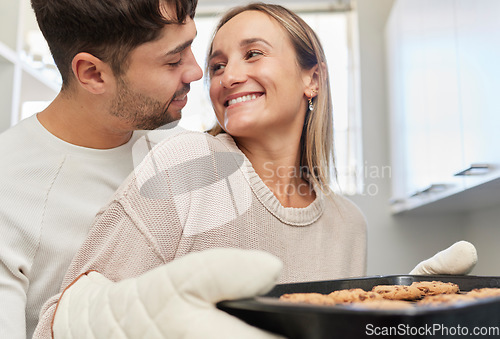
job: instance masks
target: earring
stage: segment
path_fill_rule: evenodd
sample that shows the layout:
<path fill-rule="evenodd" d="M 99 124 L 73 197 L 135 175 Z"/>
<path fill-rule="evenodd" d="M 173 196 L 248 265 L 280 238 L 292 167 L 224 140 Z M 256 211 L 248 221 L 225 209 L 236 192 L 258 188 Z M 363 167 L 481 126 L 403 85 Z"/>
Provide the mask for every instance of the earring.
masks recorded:
<path fill-rule="evenodd" d="M 315 108 L 314 107 L 312 100 L 314 96 L 311 93 L 311 97 L 308 99 L 309 107 L 308 105 L 309 111 L 311 111 Z M 317 90 L 313 89 L 310 90 L 315 94 L 319 93 L 318 92 Z"/>

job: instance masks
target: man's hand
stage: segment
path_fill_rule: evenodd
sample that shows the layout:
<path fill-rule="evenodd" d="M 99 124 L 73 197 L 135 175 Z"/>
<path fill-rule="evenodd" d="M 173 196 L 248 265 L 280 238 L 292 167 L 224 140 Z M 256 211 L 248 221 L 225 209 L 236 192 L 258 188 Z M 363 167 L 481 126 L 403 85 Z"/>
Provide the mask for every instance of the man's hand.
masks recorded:
<path fill-rule="evenodd" d="M 419 263 L 409 274 L 412 275 L 427 275 L 450 274 L 456 275 L 467 274 L 473 269 L 477 262 L 477 253 L 475 247 L 471 243 L 464 241 L 459 241 L 448 248 L 436 254 L 432 257 Z"/>
<path fill-rule="evenodd" d="M 156 268 L 138 277 L 114 283 L 96 272 L 83 275 L 67 288 L 60 299 L 54 319 L 53 328 L 54 338 L 208 338 L 270 339 L 279 337 L 251 326 L 236 318 L 216 308 L 215 304 L 221 300 L 245 298 L 265 293 L 273 287 L 282 267 L 281 262 L 275 257 L 265 252 L 234 249 L 215 249 L 189 254 L 168 264 Z"/>

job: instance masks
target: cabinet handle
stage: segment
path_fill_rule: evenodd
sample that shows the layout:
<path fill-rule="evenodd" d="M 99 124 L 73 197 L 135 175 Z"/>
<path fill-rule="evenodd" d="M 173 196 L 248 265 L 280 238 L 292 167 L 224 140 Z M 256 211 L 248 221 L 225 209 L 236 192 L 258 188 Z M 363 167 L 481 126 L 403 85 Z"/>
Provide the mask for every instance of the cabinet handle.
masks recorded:
<path fill-rule="evenodd" d="M 406 202 L 404 198 L 392 198 L 390 199 L 389 200 L 389 204 L 391 205 L 395 205 Z"/>
<path fill-rule="evenodd" d="M 472 164 L 467 168 L 454 174 L 454 176 L 462 176 L 477 175 L 481 175 L 486 174 L 490 171 L 491 167 L 487 164 Z"/>
<path fill-rule="evenodd" d="M 409 197 L 414 197 L 425 194 L 443 191 L 444 190 L 449 186 L 445 184 L 431 184 L 431 185 L 422 190 L 416 192 Z"/>

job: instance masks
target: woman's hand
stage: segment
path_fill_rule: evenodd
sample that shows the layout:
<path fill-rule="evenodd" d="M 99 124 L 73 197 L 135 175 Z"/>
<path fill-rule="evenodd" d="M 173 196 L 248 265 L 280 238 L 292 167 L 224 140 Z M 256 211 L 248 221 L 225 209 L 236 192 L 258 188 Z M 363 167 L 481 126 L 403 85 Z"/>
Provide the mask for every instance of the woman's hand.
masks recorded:
<path fill-rule="evenodd" d="M 432 257 L 419 263 L 409 274 L 412 275 L 426 275 L 451 274 L 455 275 L 468 274 L 473 269 L 477 262 L 477 252 L 473 244 L 466 241 L 459 241 L 448 248 L 436 254 Z"/>
<path fill-rule="evenodd" d="M 53 328 L 54 338 L 154 338 L 218 338 L 276 339 L 278 336 L 260 330 L 216 308 L 215 304 L 220 301 L 230 299 L 246 298 L 265 293 L 273 287 L 282 267 L 280 260 L 266 252 L 235 249 L 213 249 L 207 251 L 192 253 L 165 265 L 156 268 L 138 277 L 114 283 L 97 272 L 91 272 L 82 276 L 66 289 L 59 302 L 54 319 Z"/>

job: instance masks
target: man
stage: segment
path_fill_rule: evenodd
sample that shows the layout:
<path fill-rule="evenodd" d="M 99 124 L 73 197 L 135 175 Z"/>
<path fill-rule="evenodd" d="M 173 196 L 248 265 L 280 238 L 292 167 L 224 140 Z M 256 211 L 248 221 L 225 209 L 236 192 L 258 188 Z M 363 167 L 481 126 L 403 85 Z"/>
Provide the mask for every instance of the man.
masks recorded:
<path fill-rule="evenodd" d="M 46 299 L 59 292 L 62 279 L 73 256 L 83 241 L 95 215 L 133 168 L 131 150 L 140 133 L 133 131 L 154 129 L 180 118 L 181 110 L 185 105 L 190 82 L 201 79 L 202 73 L 191 51 L 191 44 L 196 35 L 196 29 L 193 21 L 197 0 L 139 0 L 135 1 L 113 0 L 31 0 L 41 30 L 48 43 L 63 80 L 61 92 L 44 111 L 21 122 L 0 136 L 0 154 L 2 161 L 0 172 L 0 332 L 0 338 L 31 338 L 37 322 L 40 309 Z"/>

